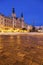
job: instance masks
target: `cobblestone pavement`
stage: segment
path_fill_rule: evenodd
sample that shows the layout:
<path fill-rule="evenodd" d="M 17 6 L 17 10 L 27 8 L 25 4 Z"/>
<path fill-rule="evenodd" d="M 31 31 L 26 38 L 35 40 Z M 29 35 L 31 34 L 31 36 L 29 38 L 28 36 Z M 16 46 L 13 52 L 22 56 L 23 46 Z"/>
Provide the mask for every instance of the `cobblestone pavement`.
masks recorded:
<path fill-rule="evenodd" d="M 32 35 L 24 34 L 22 35 L 12 35 L 14 36 L 10 35 L 0 35 L 0 65 L 43 65 L 43 35 Z"/>

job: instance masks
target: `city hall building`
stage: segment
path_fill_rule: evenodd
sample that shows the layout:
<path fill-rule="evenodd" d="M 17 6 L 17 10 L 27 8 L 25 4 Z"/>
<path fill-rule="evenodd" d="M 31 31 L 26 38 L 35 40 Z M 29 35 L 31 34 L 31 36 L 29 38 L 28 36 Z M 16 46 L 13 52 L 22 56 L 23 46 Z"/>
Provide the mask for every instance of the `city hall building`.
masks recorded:
<path fill-rule="evenodd" d="M 16 17 L 15 9 L 13 7 L 12 12 L 12 16 L 10 17 L 5 16 L 2 14 L 0 14 L 0 27 L 5 27 L 18 28 L 27 28 L 27 24 L 25 24 L 24 20 L 23 13 L 21 13 L 21 18 Z"/>

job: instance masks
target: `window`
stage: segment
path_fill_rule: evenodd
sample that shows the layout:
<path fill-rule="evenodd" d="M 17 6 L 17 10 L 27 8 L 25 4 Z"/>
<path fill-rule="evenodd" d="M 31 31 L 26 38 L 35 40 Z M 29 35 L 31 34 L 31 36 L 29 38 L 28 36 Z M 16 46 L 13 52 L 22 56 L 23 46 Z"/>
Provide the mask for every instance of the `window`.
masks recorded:
<path fill-rule="evenodd" d="M 3 24 L 3 21 L 0 23 Z"/>
<path fill-rule="evenodd" d="M 3 18 L 0 19 L 3 20 Z"/>

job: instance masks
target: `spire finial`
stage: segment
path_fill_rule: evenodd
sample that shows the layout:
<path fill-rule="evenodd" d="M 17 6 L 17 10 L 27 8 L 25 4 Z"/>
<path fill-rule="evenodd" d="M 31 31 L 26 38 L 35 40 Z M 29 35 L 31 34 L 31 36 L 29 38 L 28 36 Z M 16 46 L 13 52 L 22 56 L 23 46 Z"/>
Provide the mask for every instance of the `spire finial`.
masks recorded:
<path fill-rule="evenodd" d="M 23 11 L 21 14 L 21 17 L 23 17 Z"/>
<path fill-rule="evenodd" d="M 12 8 L 12 13 L 15 13 L 15 8 Z"/>

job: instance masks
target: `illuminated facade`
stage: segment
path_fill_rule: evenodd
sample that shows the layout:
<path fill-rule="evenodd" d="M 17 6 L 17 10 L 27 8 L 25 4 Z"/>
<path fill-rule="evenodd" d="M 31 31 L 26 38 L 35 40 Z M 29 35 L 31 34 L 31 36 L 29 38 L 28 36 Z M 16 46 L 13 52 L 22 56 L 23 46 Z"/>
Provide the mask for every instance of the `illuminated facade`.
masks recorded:
<path fill-rule="evenodd" d="M 15 13 L 15 9 L 13 8 L 12 12 L 12 16 L 10 17 L 5 16 L 1 14 L 0 15 L 0 27 L 6 27 L 19 28 L 24 28 L 25 27 L 26 29 L 27 25 L 27 24 L 24 23 L 24 20 L 23 13 L 21 13 L 21 18 L 17 18 Z"/>

